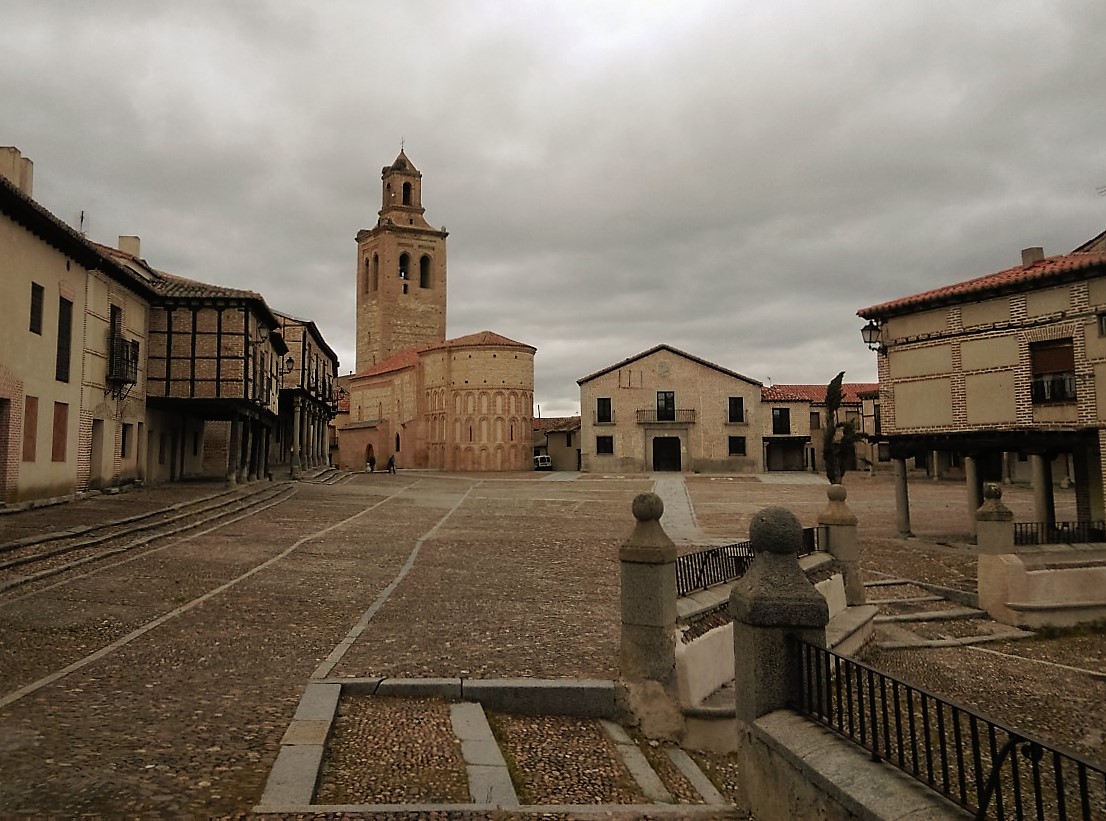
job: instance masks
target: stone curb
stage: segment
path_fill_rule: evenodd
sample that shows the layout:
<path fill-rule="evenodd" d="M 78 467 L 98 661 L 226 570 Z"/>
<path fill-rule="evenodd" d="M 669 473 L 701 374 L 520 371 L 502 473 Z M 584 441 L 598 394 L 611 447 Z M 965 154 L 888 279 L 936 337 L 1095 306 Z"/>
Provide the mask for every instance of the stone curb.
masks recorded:
<path fill-rule="evenodd" d="M 598 804 L 594 805 L 526 805 L 509 808 L 509 817 L 528 815 L 547 817 L 551 815 L 570 815 L 575 818 L 621 818 L 634 817 L 709 818 L 739 818 L 737 808 L 728 805 L 664 804 Z M 306 815 L 333 814 L 388 814 L 405 815 L 462 812 L 487 814 L 491 808 L 485 804 L 385 804 L 323 805 L 302 804 L 276 807 L 259 805 L 252 810 L 256 814 Z"/>
<path fill-rule="evenodd" d="M 282 739 L 280 749 L 255 812 L 316 812 L 327 811 L 311 804 L 321 771 L 326 745 L 341 695 L 444 698 L 462 704 L 474 702 L 483 720 L 483 705 L 506 712 L 567 715 L 609 719 L 617 716 L 615 681 L 608 680 L 548 679 L 489 679 L 431 678 L 421 679 L 371 677 L 354 679 L 315 679 L 307 685 L 294 717 Z M 502 768 L 487 765 L 485 744 L 477 745 L 465 756 L 471 789 L 489 797 L 489 801 L 502 806 L 518 806 L 512 785 L 509 795 L 502 779 L 511 785 L 505 762 Z M 351 812 L 418 811 L 413 805 L 393 805 L 399 809 L 384 810 L 374 805 L 333 811 Z M 435 804 L 430 811 L 487 809 L 490 804 L 448 806 Z M 471 728 L 473 711 L 460 712 L 460 729 Z M 475 742 L 493 740 L 489 728 L 486 737 L 468 739 Z"/>

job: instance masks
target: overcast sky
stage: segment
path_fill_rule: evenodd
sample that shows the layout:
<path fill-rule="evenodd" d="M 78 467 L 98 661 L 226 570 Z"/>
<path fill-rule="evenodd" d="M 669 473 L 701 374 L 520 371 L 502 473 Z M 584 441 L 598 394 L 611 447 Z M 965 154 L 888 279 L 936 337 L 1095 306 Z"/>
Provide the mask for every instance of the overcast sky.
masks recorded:
<path fill-rule="evenodd" d="M 1027 245 L 1063 254 L 1106 228 L 1106 54 L 1104 0 L 917 0 L 653 2 L 447 2 L 299 1 L 0 0 L 0 145 L 15 145 L 35 162 L 35 199 L 76 228 L 83 209 L 88 237 L 112 245 L 121 233 L 141 236 L 143 256 L 156 268 L 217 284 L 259 290 L 273 308 L 314 319 L 348 372 L 353 368 L 356 231 L 376 225 L 382 171 L 404 145 L 421 172 L 427 220 L 449 230 L 449 337 L 487 329 L 535 346 L 535 400 L 545 417 L 579 412 L 578 377 L 664 342 L 764 382 L 824 384 L 842 369 L 848 381 L 875 381 L 875 361 L 860 339 L 860 307 L 1012 266 Z"/>

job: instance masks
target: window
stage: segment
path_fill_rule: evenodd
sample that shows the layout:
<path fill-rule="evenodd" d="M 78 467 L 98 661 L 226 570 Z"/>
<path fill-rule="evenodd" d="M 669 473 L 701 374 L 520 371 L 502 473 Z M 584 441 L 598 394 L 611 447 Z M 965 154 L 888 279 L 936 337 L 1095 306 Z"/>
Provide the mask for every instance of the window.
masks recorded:
<path fill-rule="evenodd" d="M 24 416 L 23 439 L 22 460 L 28 462 L 34 462 L 36 458 L 38 415 L 38 398 L 33 396 L 25 396 L 24 407 Z"/>
<path fill-rule="evenodd" d="M 596 424 L 608 424 L 613 422 L 612 408 L 611 403 L 611 398 L 607 397 L 601 397 L 596 399 Z"/>
<path fill-rule="evenodd" d="M 772 408 L 772 430 L 774 435 L 786 435 L 790 433 L 790 408 Z"/>
<path fill-rule="evenodd" d="M 743 397 L 735 396 L 728 397 L 728 422 L 732 424 L 745 422 L 744 405 Z"/>
<path fill-rule="evenodd" d="M 596 436 L 596 454 L 614 454 L 613 440 L 613 436 Z"/>
<path fill-rule="evenodd" d="M 746 456 L 746 437 L 742 436 L 728 436 L 728 456 Z"/>
<path fill-rule="evenodd" d="M 880 404 L 876 403 L 874 406 L 874 433 L 878 435 L 881 433 L 881 417 Z"/>
<path fill-rule="evenodd" d="M 56 359 L 56 381 L 69 382 L 70 372 L 70 357 L 73 307 L 73 303 L 63 297 L 59 297 L 58 318 L 57 352 Z"/>
<path fill-rule="evenodd" d="M 409 276 L 410 264 L 410 257 L 406 252 L 400 255 L 399 264 L 399 277 L 403 280 L 407 280 Z"/>
<path fill-rule="evenodd" d="M 127 459 L 129 448 L 131 437 L 132 425 L 124 423 L 121 428 L 120 449 L 120 459 Z"/>
<path fill-rule="evenodd" d="M 657 421 L 675 421 L 675 403 L 673 391 L 657 391 Z"/>
<path fill-rule="evenodd" d="M 1106 313 L 1097 315 L 1098 325 L 1098 330 L 1099 336 L 1106 336 Z"/>
<path fill-rule="evenodd" d="M 1070 338 L 1064 339 L 1030 343 L 1030 353 L 1032 373 L 1032 401 L 1037 404 L 1076 402 L 1076 387 L 1073 344 Z"/>
<path fill-rule="evenodd" d="M 817 430 L 821 428 L 821 423 L 820 412 L 816 411 L 812 411 L 810 414 L 809 423 L 811 430 Z"/>
<path fill-rule="evenodd" d="M 395 451 L 398 453 L 401 449 L 401 442 L 399 433 L 395 433 Z"/>
<path fill-rule="evenodd" d="M 410 206 L 412 203 L 412 187 L 410 182 L 404 182 L 402 188 L 402 202 L 404 206 Z"/>
<path fill-rule="evenodd" d="M 67 455 L 68 413 L 68 404 L 55 402 L 54 407 L 52 443 L 52 453 L 51 457 L 53 462 L 65 462 Z"/>
<path fill-rule="evenodd" d="M 371 278 L 371 290 L 376 291 L 379 286 L 379 257 L 375 252 L 372 259 Z"/>
<path fill-rule="evenodd" d="M 420 288 L 429 288 L 431 284 L 431 261 L 429 257 L 424 255 L 420 259 Z"/>
<path fill-rule="evenodd" d="M 31 298 L 29 330 L 34 333 L 40 335 L 42 334 L 44 303 L 44 286 L 32 282 L 31 287 Z"/>

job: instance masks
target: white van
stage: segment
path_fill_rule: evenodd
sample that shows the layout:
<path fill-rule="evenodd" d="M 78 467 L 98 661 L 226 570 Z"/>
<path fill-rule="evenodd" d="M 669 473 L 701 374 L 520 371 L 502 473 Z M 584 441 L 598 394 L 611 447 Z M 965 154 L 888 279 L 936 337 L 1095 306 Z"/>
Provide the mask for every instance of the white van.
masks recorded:
<path fill-rule="evenodd" d="M 534 457 L 534 469 L 541 471 L 552 471 L 552 464 L 551 457 L 547 455 L 538 455 Z"/>

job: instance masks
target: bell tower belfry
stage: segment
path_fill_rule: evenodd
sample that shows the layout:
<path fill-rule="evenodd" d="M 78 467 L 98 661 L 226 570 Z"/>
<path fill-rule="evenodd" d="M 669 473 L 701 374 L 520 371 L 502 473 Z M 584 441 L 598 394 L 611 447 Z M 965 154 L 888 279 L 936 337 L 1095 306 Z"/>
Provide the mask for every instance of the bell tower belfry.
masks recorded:
<path fill-rule="evenodd" d="M 433 228 L 425 219 L 421 199 L 422 175 L 401 150 L 394 163 L 382 169 L 382 205 L 375 228 L 360 230 L 357 235 L 356 320 L 356 371 L 361 372 L 406 349 L 445 341 L 446 327 L 446 230 Z"/>

